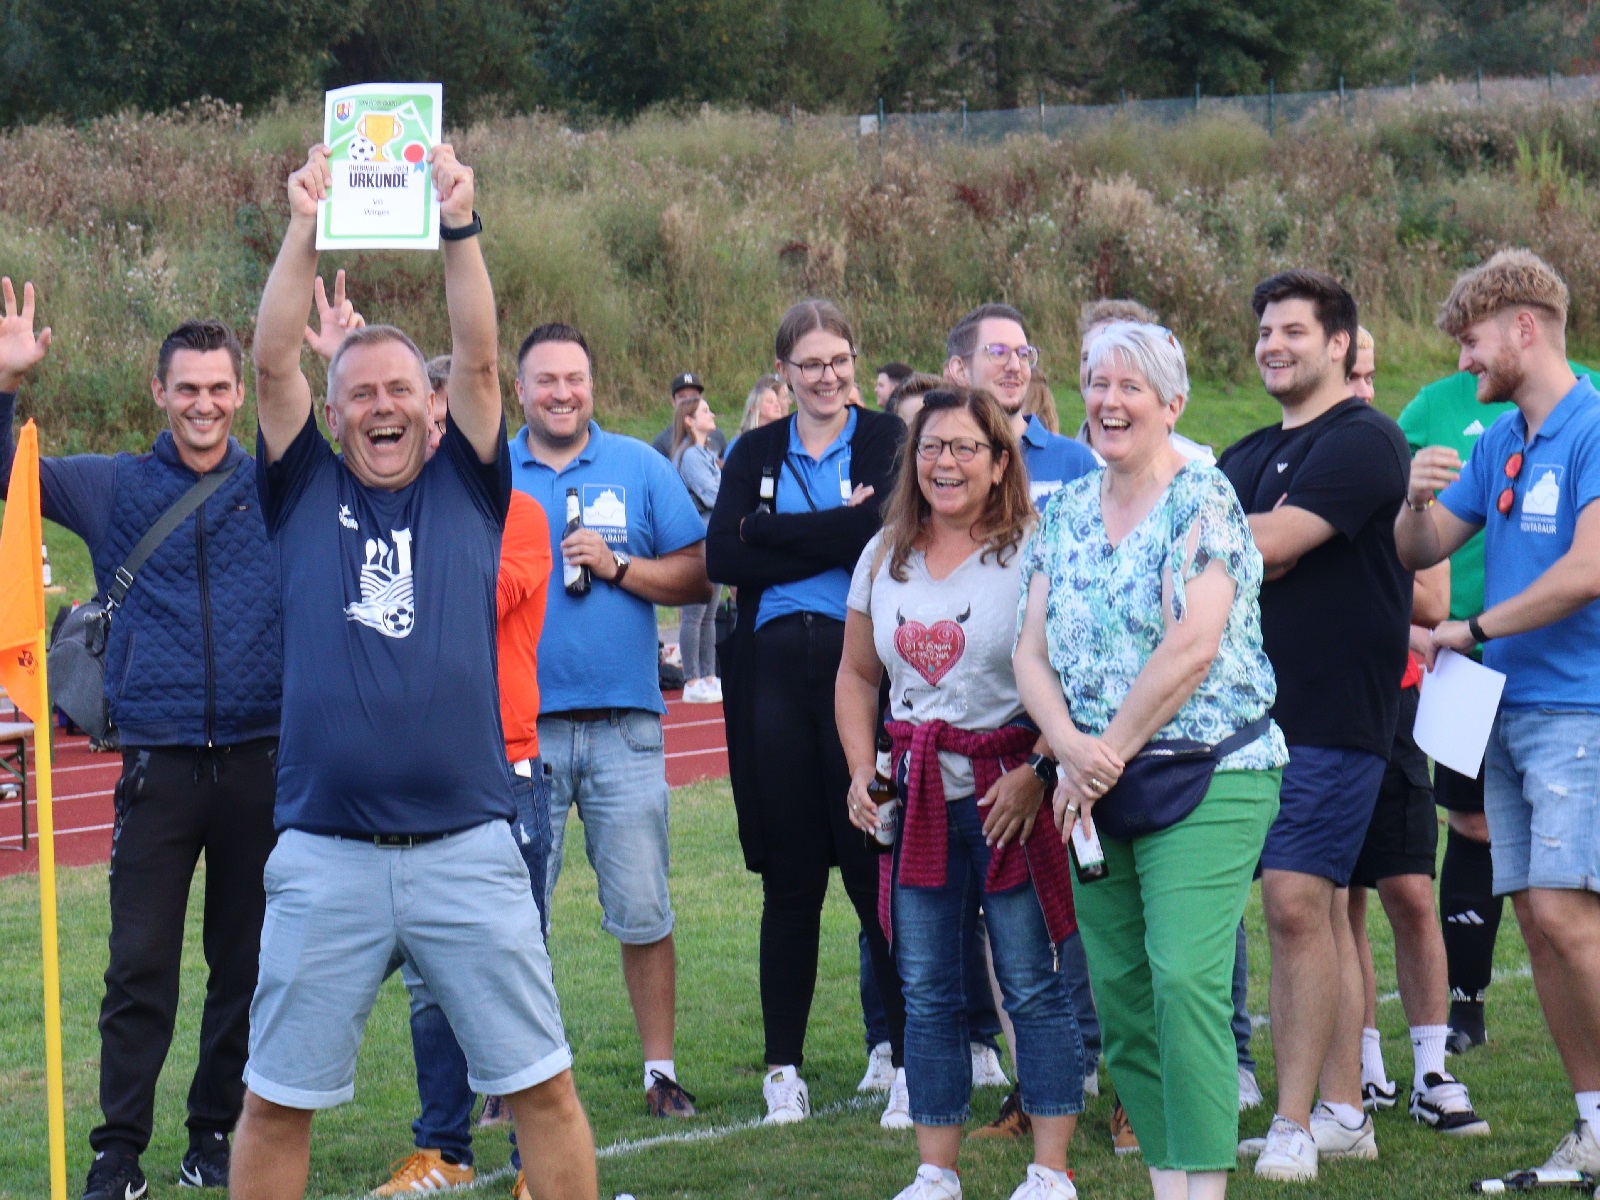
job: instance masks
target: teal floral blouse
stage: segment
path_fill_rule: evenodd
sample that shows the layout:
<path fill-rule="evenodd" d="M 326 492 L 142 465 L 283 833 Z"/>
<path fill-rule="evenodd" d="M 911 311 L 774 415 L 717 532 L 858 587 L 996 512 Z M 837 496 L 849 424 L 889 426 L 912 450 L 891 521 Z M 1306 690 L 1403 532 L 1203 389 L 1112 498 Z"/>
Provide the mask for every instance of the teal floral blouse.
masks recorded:
<path fill-rule="evenodd" d="M 1186 739 L 1214 744 L 1265 713 L 1276 697 L 1275 675 L 1263 649 L 1259 601 L 1264 565 L 1232 485 L 1217 468 L 1191 461 L 1180 470 L 1147 516 L 1114 548 L 1103 523 L 1100 499 L 1103 468 L 1070 483 L 1055 493 L 1024 553 L 1020 621 L 1034 573 L 1044 573 L 1049 581 L 1046 633 L 1050 661 L 1061 678 L 1065 697 L 1077 728 L 1097 736 L 1104 731 L 1165 632 L 1162 608 L 1163 575 L 1170 570 L 1173 617 L 1182 622 L 1186 611 L 1186 584 L 1217 559 L 1238 585 L 1218 653 L 1207 676 L 1155 740 Z M 1283 766 L 1289 759 L 1282 731 L 1274 723 L 1267 734 L 1221 761 L 1221 769 L 1269 769 Z M 1194 554 L 1185 566 L 1189 544 L 1197 536 Z"/>

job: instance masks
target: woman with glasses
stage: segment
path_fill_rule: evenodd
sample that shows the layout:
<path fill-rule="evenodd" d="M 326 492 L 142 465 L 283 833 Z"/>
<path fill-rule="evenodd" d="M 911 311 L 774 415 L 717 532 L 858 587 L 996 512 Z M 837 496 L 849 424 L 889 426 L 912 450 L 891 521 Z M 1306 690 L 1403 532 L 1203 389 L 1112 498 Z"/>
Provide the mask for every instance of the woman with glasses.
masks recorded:
<path fill-rule="evenodd" d="M 723 685 L 730 764 L 742 848 L 748 868 L 761 875 L 760 980 L 767 1072 L 762 1085 L 769 1125 L 795 1122 L 809 1116 L 809 1094 L 800 1069 L 817 968 L 822 910 L 831 866 L 836 866 L 868 938 L 872 964 L 888 1020 L 893 1064 L 901 1066 L 905 1006 L 886 940 L 877 922 L 879 860 L 849 822 L 845 803 L 851 780 L 834 721 L 834 682 L 842 651 L 850 572 L 880 524 L 879 508 L 892 483 L 902 426 L 896 418 L 845 404 L 856 370 L 856 341 L 842 313 L 829 301 L 808 299 L 786 312 L 775 335 L 776 372 L 795 394 L 796 414 L 747 432 L 730 453 L 708 529 L 706 562 L 712 579 L 739 587 L 738 622 L 723 652 Z M 910 1128 L 903 1071 L 898 1070 L 881 1123 L 887 1128 Z"/>
<path fill-rule="evenodd" d="M 1049 748 L 1026 720 L 1010 661 L 1022 581 L 1022 546 L 1036 518 L 1017 442 L 1006 416 L 988 392 L 953 388 L 928 392 L 915 416 L 881 535 L 868 544 L 854 572 L 836 695 L 837 724 L 851 770 L 850 819 L 871 834 L 881 819 L 871 796 L 879 688 L 887 670 L 893 740 L 904 798 L 892 893 L 892 929 L 906 1001 L 905 1071 L 921 1161 L 914 1181 L 895 1200 L 959 1200 L 958 1153 L 972 1087 L 965 963 L 977 936 L 979 894 L 1004 1005 L 1012 1019 L 1022 1109 L 1031 1117 L 1035 1157 L 1012 1200 L 1071 1200 L 1077 1194 L 1066 1172 L 1067 1149 L 1083 1104 L 1084 1056 L 1066 977 L 1058 968 L 1059 948 L 1073 928 L 1067 855 L 1047 817 L 1035 827 L 1053 765 L 1035 753 Z"/>
<path fill-rule="evenodd" d="M 1107 1065 L 1143 1153 L 1157 1200 L 1219 1200 L 1236 1162 L 1238 1091 L 1231 994 L 1237 928 L 1269 826 L 1277 813 L 1280 772 L 1288 757 L 1282 733 L 1266 714 L 1276 695 L 1273 669 L 1263 650 L 1259 601 L 1264 566 L 1236 495 L 1220 470 L 1185 458 L 1168 440 L 1189 392 L 1183 350 L 1168 330 L 1120 322 L 1100 332 L 1089 347 L 1086 406 L 1095 447 L 1107 466 L 1065 486 L 1052 498 L 1024 559 L 1025 609 L 1014 661 L 1018 690 L 1061 765 L 1054 812 L 1066 838 L 1078 823 L 1100 831 L 1108 875 L 1074 888 L 1076 910 L 1099 1010 Z M 1157 742 L 1216 747 L 1216 770 L 1183 775 L 1140 751 Z"/>

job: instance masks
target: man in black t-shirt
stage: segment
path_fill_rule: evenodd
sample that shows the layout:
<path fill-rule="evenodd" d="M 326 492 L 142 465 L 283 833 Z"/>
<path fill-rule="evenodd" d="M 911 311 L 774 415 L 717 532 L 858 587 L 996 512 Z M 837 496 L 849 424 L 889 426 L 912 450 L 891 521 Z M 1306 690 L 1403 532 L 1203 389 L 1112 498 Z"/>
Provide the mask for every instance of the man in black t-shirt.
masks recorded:
<path fill-rule="evenodd" d="M 1351 396 L 1345 379 L 1355 361 L 1356 303 L 1337 281 L 1316 271 L 1290 271 L 1260 283 L 1251 301 L 1259 322 L 1256 360 L 1266 389 L 1282 405 L 1283 423 L 1257 431 L 1230 448 L 1218 462 L 1239 494 L 1264 561 L 1266 580 L 1260 598 L 1264 643 L 1279 682 L 1273 717 L 1284 730 L 1292 759 L 1284 772 L 1279 813 L 1263 848 L 1263 898 L 1272 953 L 1270 1008 L 1279 1079 L 1278 1109 L 1255 1169 L 1262 1178 L 1314 1179 L 1320 1157 L 1377 1157 L 1371 1119 L 1363 1114 L 1360 1081 L 1361 975 L 1348 920 L 1348 884 L 1371 818 L 1397 719 L 1397 681 L 1405 665 L 1412 580 L 1396 558 L 1391 525 L 1405 494 L 1409 457 L 1404 437 L 1391 419 Z"/>

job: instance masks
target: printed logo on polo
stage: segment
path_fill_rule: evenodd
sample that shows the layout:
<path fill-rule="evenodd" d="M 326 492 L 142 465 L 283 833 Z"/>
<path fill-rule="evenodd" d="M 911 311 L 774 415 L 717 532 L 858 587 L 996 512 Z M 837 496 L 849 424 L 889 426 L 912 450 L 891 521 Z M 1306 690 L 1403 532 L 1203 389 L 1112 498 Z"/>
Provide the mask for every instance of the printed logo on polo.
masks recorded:
<path fill-rule="evenodd" d="M 344 611 L 347 619 L 367 626 L 389 637 L 398 639 L 407 637 L 414 627 L 415 611 L 413 596 L 412 535 L 409 529 L 391 531 L 393 546 L 379 538 L 368 538 L 365 543 L 365 557 L 359 580 L 362 600 L 347 605 Z"/>
<path fill-rule="evenodd" d="M 1463 436 L 1473 437 L 1482 435 L 1485 431 L 1485 428 L 1479 419 L 1475 418 L 1463 431 Z"/>
<path fill-rule="evenodd" d="M 1276 464 L 1276 469 L 1279 474 L 1281 474 L 1288 468 L 1289 464 L 1286 462 L 1280 462 Z"/>
<path fill-rule="evenodd" d="M 340 504 L 338 512 L 338 520 L 342 527 L 352 530 L 356 530 L 360 528 L 348 505 Z"/>
<path fill-rule="evenodd" d="M 596 532 L 609 544 L 626 545 L 628 541 L 628 522 L 626 488 L 621 485 L 585 484 L 581 488 L 582 524 Z"/>
<path fill-rule="evenodd" d="M 1529 473 L 1530 483 L 1523 496 L 1521 508 L 1521 529 L 1526 532 L 1555 534 L 1556 530 L 1556 518 L 1560 501 L 1563 466 L 1554 464 L 1532 464 Z"/>

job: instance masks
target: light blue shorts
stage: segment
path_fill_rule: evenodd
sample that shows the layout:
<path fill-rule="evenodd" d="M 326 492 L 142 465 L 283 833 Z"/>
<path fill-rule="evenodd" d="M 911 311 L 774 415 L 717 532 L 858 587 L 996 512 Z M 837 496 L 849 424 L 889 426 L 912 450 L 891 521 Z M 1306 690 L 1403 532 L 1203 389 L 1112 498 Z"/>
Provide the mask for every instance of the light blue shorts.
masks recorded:
<path fill-rule="evenodd" d="M 605 719 L 581 720 L 541 716 L 537 722 L 541 758 L 551 768 L 551 835 L 545 912 L 561 871 L 567 818 L 574 805 L 584 825 L 586 855 L 597 877 L 603 928 L 625 945 L 651 945 L 670 935 L 675 923 L 668 887 L 669 851 L 669 801 L 661 720 L 656 713 L 640 709 L 618 709 Z"/>
<path fill-rule="evenodd" d="M 329 1108 L 352 1099 L 360 1038 L 380 985 L 398 953 L 413 962 L 454 1029 L 467 1061 L 469 1082 L 476 1093 L 506 1096 L 543 1083 L 572 1065 L 526 866 L 506 821 L 494 821 L 410 849 L 381 848 L 365 842 L 288 830 L 281 834 L 264 872 L 267 901 L 257 986 L 251 1006 L 249 1056 L 243 1077 L 251 1090 L 268 1101 L 295 1109 Z"/>
<path fill-rule="evenodd" d="M 1489 826 L 1495 895 L 1506 895 L 1531 888 L 1600 891 L 1600 713 L 1549 709 L 1509 709 L 1498 714 L 1489 740 L 1484 776 L 1484 809 Z"/>

